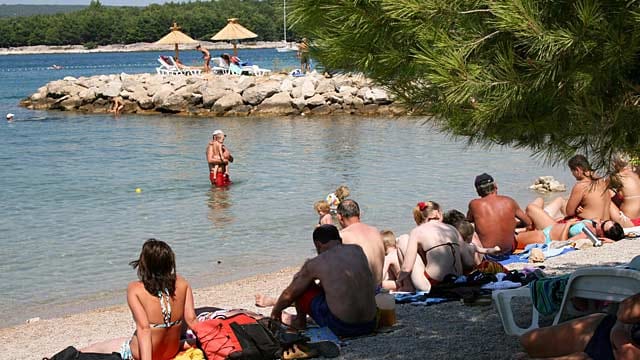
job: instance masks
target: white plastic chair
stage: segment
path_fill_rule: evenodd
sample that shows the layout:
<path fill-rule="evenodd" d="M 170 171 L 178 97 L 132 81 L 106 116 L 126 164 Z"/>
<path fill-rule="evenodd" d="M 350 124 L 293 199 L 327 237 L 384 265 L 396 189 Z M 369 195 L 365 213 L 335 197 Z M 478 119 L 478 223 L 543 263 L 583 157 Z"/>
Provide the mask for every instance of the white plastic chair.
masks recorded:
<path fill-rule="evenodd" d="M 539 327 L 539 313 L 532 303 L 532 317 L 530 325 L 526 328 L 522 328 L 516 324 L 511 306 L 511 300 L 515 297 L 521 297 L 531 299 L 531 291 L 527 285 L 516 289 L 501 290 L 493 291 L 492 296 L 493 302 L 501 320 L 504 330 L 507 335 L 513 335 L 520 336 L 526 332 Z"/>
<path fill-rule="evenodd" d="M 180 68 L 172 56 L 165 56 L 164 59 L 161 55 L 158 59 L 161 65 L 161 67 L 155 69 L 159 75 L 200 75 L 202 71 L 201 69 L 189 68 Z"/>
<path fill-rule="evenodd" d="M 577 310 L 573 305 L 572 299 L 576 297 L 581 298 L 614 302 L 620 302 L 626 298 L 640 292 L 640 271 L 614 267 L 590 267 L 576 270 L 571 275 L 567 283 L 560 308 L 554 319 L 553 326 L 565 320 L 565 313 L 569 313 L 574 317 L 596 312 L 598 309 Z M 494 291 L 492 295 L 493 301 L 501 320 L 506 334 L 513 335 L 520 335 L 528 331 L 539 327 L 539 314 L 532 304 L 532 323 L 526 328 L 519 327 L 515 322 L 511 306 L 511 299 L 515 297 L 522 297 L 531 298 L 531 291 L 527 286 L 516 289 Z"/>

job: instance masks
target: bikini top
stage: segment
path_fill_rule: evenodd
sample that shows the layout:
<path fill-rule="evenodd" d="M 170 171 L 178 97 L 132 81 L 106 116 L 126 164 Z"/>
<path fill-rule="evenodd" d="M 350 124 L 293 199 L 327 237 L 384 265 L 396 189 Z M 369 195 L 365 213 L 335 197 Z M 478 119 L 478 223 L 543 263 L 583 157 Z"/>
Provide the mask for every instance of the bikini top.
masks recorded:
<path fill-rule="evenodd" d="M 172 322 L 171 319 L 171 311 L 170 296 L 167 288 L 165 288 L 164 293 L 159 290 L 157 295 L 160 300 L 161 309 L 164 323 L 160 324 L 150 324 L 150 328 L 168 328 L 172 327 L 176 325 L 182 325 L 182 319 L 177 320 Z"/>
<path fill-rule="evenodd" d="M 573 225 L 569 228 L 568 236 L 570 238 L 579 234 L 583 232 L 582 231 L 586 225 L 587 224 L 593 222 L 590 220 L 583 220 Z"/>

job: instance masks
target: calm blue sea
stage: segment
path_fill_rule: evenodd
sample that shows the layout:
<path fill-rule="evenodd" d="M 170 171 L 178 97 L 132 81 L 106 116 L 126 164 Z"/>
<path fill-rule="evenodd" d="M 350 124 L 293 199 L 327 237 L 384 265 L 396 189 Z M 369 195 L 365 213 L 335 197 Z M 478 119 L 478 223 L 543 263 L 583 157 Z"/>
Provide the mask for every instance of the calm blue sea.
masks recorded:
<path fill-rule="evenodd" d="M 12 325 L 34 316 L 49 317 L 105 305 L 125 303 L 125 287 L 136 275 L 127 263 L 136 257 L 145 238 L 155 237 L 169 242 L 177 254 L 178 270 L 197 287 L 275 270 L 313 255 L 310 237 L 318 218 L 311 205 L 343 183 L 352 188 L 352 198 L 360 202 L 364 221 L 402 234 L 413 227 L 411 209 L 420 200 L 434 200 L 446 207 L 466 211 L 468 201 L 474 197 L 473 180 L 478 173 L 489 172 L 498 180 L 500 191 L 517 199 L 523 207 L 537 195 L 527 189 L 537 175 L 553 175 L 569 185 L 573 179 L 565 168 L 548 168 L 523 150 L 466 148 L 463 143 L 437 133 L 420 118 L 397 119 L 338 117 L 318 119 L 301 117 L 251 118 L 190 118 L 166 116 L 113 116 L 34 111 L 19 108 L 18 102 L 49 81 L 67 76 L 88 76 L 97 74 L 154 72 L 159 52 L 0 56 L 0 114 L 15 112 L 17 120 L 11 124 L 0 121 L 0 290 L 3 302 L 0 326 Z M 228 135 L 226 142 L 237 160 L 230 168 L 234 185 L 224 190 L 210 187 L 204 152 L 212 130 L 222 127 Z M 239 55 L 269 69 L 297 66 L 294 53 L 283 54 L 271 49 L 241 50 Z M 199 54 L 191 50 L 180 54 L 187 65 L 199 62 Z M 62 71 L 47 70 L 53 63 L 64 66 Z"/>

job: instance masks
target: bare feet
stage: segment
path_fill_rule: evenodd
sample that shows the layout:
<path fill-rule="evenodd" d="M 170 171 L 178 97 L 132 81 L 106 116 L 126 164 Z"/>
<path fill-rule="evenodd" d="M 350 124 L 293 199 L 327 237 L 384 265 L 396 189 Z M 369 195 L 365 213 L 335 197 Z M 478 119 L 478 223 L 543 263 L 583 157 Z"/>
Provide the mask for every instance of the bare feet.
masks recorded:
<path fill-rule="evenodd" d="M 275 305 L 277 300 L 275 298 L 262 294 L 256 294 L 255 297 L 255 305 L 258 307 L 271 307 Z"/>

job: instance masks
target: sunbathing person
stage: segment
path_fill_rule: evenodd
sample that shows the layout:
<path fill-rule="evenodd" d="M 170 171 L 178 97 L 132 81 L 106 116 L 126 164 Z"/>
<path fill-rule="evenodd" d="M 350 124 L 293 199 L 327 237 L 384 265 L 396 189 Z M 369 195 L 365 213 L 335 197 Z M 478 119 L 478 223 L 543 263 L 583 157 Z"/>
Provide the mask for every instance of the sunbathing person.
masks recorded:
<path fill-rule="evenodd" d="M 594 172 L 585 156 L 581 155 L 576 155 L 567 162 L 575 179 L 576 177 L 577 182 L 572 189 L 571 194 L 566 204 L 565 213 L 566 217 L 577 217 L 581 219 L 599 219 L 606 220 L 610 219 L 610 204 L 609 183 L 608 179 L 599 177 Z"/>
<path fill-rule="evenodd" d="M 624 227 L 640 226 L 640 178 L 635 168 L 630 162 L 630 158 L 627 154 L 617 153 L 613 158 L 614 173 L 611 178 L 612 185 L 615 189 L 610 207 L 610 215 L 612 219 L 620 223 Z"/>
<path fill-rule="evenodd" d="M 422 291 L 430 291 L 432 287 L 438 285 L 448 274 L 462 275 L 464 269 L 472 269 L 475 263 L 473 252 L 466 251 L 467 244 L 463 241 L 458 231 L 452 226 L 442 222 L 442 215 L 439 205 L 432 201 L 418 203 L 413 211 L 414 219 L 417 225 L 410 233 L 405 245 L 403 240 L 400 246 L 403 256 L 401 267 L 401 271 L 398 277 L 398 289 L 409 292 L 413 288 Z"/>
<path fill-rule="evenodd" d="M 383 241 L 379 231 L 375 227 L 365 224 L 360 221 L 360 209 L 357 202 L 350 199 L 346 199 L 339 204 L 337 210 L 338 221 L 342 227 L 340 234 L 344 244 L 350 244 L 359 245 L 362 249 L 367 257 L 376 287 L 380 285 L 382 281 L 382 272 L 385 254 Z"/>
<path fill-rule="evenodd" d="M 383 268 L 383 274 L 382 287 L 391 290 L 397 290 L 397 283 L 396 281 L 400 271 L 400 263 L 398 257 L 396 238 L 395 234 L 390 230 L 384 230 L 380 232 L 383 240 L 385 251 L 385 256 Z"/>
<path fill-rule="evenodd" d="M 497 246 L 501 248 L 505 255 L 510 254 L 515 248 L 515 240 L 516 218 L 520 220 L 529 229 L 532 225 L 531 219 L 520 209 L 518 204 L 515 200 L 508 196 L 498 195 L 498 187 L 494 180 L 490 175 L 484 173 L 476 177 L 474 184 L 477 192 L 480 198 L 472 200 L 469 204 L 469 209 L 467 215 L 467 219 L 475 224 L 475 230 L 483 247 L 490 248 Z"/>
<path fill-rule="evenodd" d="M 553 326 L 536 329 L 522 335 L 520 341 L 525 350 L 531 358 L 562 359 L 592 359 L 599 360 L 626 359 L 631 360 L 640 358 L 640 292 L 621 302 L 616 315 L 608 315 L 601 313 L 593 314 Z M 526 354 L 518 354 L 518 359 L 527 359 Z"/>
<path fill-rule="evenodd" d="M 310 315 L 319 326 L 328 326 L 337 336 L 346 337 L 365 335 L 374 331 L 376 321 L 375 284 L 369 268 L 369 264 L 361 247 L 356 245 L 343 244 L 338 229 L 332 225 L 323 225 L 316 228 L 313 233 L 313 240 L 318 256 L 305 262 L 290 284 L 282 293 L 274 305 L 271 314 L 272 318 L 286 322 L 289 317 L 283 317 L 283 311 L 295 302 L 296 316 L 292 318 L 292 326 L 303 330 L 306 326 L 306 316 Z M 268 300 L 260 305 L 271 305 Z"/>
<path fill-rule="evenodd" d="M 569 219 L 562 223 L 557 223 L 548 215 L 544 211 L 536 215 L 537 223 L 545 227 L 541 230 L 534 230 L 521 232 L 516 235 L 516 240 L 519 248 L 523 249 L 526 245 L 535 243 L 544 244 L 549 244 L 553 241 L 575 240 L 589 238 L 583 231 L 585 227 L 592 231 L 597 237 L 601 238 L 606 242 L 615 242 L 625 237 L 624 230 L 620 224 L 611 220 L 580 220 L 576 218 Z"/>
<path fill-rule="evenodd" d="M 138 259 L 130 263 L 138 273 L 139 280 L 130 283 L 127 289 L 127 301 L 136 325 L 136 330 L 131 338 L 122 338 L 92 345 L 80 350 L 84 352 L 106 353 L 119 352 L 123 360 L 137 359 L 147 359 L 164 360 L 173 359 L 181 349 L 180 339 L 182 331 L 181 325 L 184 321 L 189 328 L 196 322 L 192 291 L 187 281 L 176 273 L 175 264 L 175 256 L 171 248 L 164 242 L 149 238 L 144 244 Z"/>

